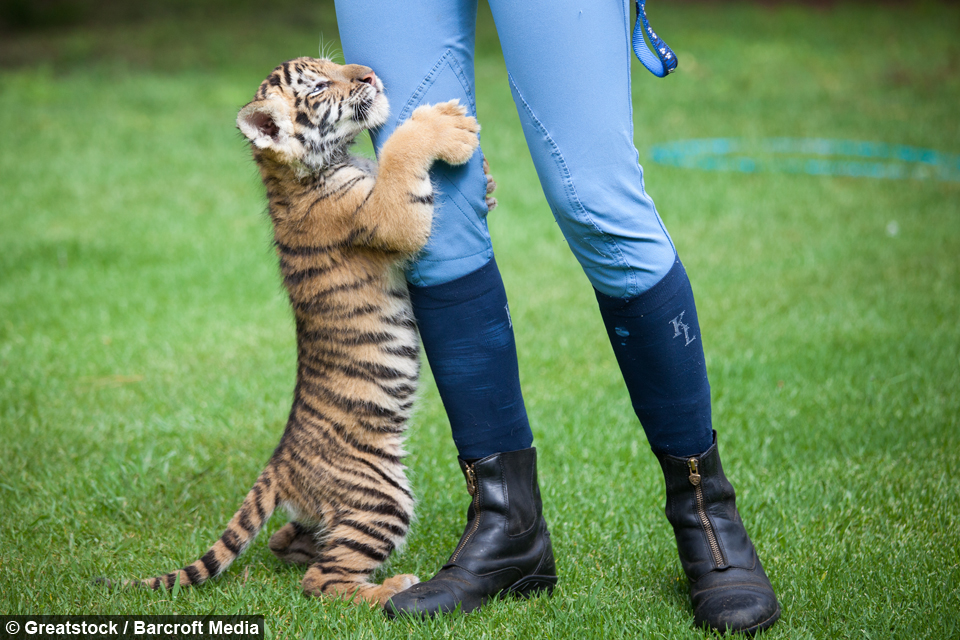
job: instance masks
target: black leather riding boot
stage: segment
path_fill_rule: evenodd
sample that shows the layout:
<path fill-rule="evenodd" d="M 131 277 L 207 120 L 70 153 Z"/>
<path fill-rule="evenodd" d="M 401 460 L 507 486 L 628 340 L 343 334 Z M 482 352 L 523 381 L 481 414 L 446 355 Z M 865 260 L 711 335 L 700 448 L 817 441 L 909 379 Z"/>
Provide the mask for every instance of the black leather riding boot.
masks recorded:
<path fill-rule="evenodd" d="M 536 448 L 494 454 L 471 464 L 459 460 L 472 501 L 467 513 L 467 527 L 451 557 L 435 576 L 396 595 L 385 604 L 385 612 L 390 618 L 400 615 L 428 616 L 453 611 L 458 607 L 465 613 L 479 608 L 488 600 L 501 594 L 530 595 L 543 591 L 551 594 L 557 579 L 550 537 L 543 515 L 536 468 Z"/>
<path fill-rule="evenodd" d="M 724 476 L 714 433 L 714 442 L 711 448 L 698 456 L 681 458 L 668 455 L 658 455 L 666 481 L 666 515 L 674 530 L 682 566 L 688 578 L 696 625 L 709 627 L 720 632 L 728 631 L 752 634 L 770 627 L 781 616 L 779 603 L 736 509 L 734 488 Z"/>

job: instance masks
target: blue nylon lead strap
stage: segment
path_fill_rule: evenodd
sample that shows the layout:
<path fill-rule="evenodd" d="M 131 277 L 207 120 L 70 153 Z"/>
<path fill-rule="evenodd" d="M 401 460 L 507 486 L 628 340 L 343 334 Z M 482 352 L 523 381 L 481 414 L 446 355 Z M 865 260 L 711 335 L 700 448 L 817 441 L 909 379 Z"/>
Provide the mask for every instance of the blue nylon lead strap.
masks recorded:
<path fill-rule="evenodd" d="M 670 47 L 654 32 L 649 23 L 645 10 L 645 0 L 635 0 L 637 13 L 637 18 L 633 35 L 633 49 L 640 62 L 654 75 L 662 78 L 676 70 L 678 62 L 676 56 Z M 654 48 L 656 56 L 649 49 L 644 41 L 644 30 Z"/>

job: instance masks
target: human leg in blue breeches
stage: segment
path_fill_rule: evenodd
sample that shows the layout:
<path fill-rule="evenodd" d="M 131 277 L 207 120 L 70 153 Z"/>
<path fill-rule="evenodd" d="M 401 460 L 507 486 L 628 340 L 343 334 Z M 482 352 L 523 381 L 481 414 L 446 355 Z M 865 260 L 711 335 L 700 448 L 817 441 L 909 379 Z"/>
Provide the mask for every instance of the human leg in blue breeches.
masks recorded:
<path fill-rule="evenodd" d="M 659 283 L 677 262 L 674 247 L 645 188 L 633 139 L 629 68 L 630 58 L 627 5 L 617 2 L 586 9 L 569 2 L 552 2 L 539 9 L 530 3 L 491 2 L 520 119 L 548 202 L 570 246 L 596 290 L 605 297 L 632 299 Z M 428 246 L 407 272 L 424 343 L 461 457 L 473 460 L 495 452 L 529 447 L 532 440 L 519 388 L 513 333 L 505 297 L 482 299 L 468 293 L 476 289 L 502 290 L 486 221 L 486 181 L 479 152 L 465 167 L 438 166 L 434 173 L 436 219 Z M 376 147 L 420 104 L 458 99 L 475 115 L 473 56 L 476 2 L 433 1 L 380 3 L 340 2 L 336 5 L 346 59 L 375 69 L 384 83 L 393 108 L 392 120 L 373 135 Z M 700 341 L 684 350 L 698 352 L 692 384 L 678 378 L 676 385 L 701 404 L 694 423 L 654 415 L 648 409 L 644 423 L 653 450 L 680 454 L 697 453 L 710 446 L 709 395 Z M 669 383 L 650 390 L 643 368 L 663 369 L 657 360 L 674 359 L 672 340 L 664 339 L 668 351 L 661 357 L 650 344 L 636 345 L 646 356 L 632 358 L 628 384 L 636 407 L 675 404 Z M 478 338 L 473 349 L 466 343 L 482 334 L 510 337 L 494 344 Z M 471 332 L 452 318 L 476 318 L 478 331 Z M 448 366 L 449 361 L 469 362 L 471 366 Z M 684 316 L 695 323 L 695 309 Z M 464 287 L 447 286 L 460 278 Z M 692 306 L 691 296 L 678 305 Z"/>
<path fill-rule="evenodd" d="M 703 348 L 690 283 L 644 183 L 633 138 L 630 74 L 630 6 L 625 0 L 599 2 L 490 0 L 519 117 L 546 199 L 570 247 L 595 290 L 601 312 L 636 412 L 666 475 L 673 459 L 705 462 L 715 449 Z M 552 550 L 541 508 L 532 438 L 520 390 L 512 323 L 486 224 L 485 179 L 480 152 L 463 167 L 435 166 L 435 221 L 429 243 L 407 274 L 420 332 L 451 426 L 472 498 L 468 527 L 450 560 L 435 578 L 393 598 L 387 613 L 435 613 L 456 608 L 471 610 L 503 590 L 523 594 L 552 589 L 556 579 Z M 394 112 L 391 121 L 373 135 L 376 148 L 418 105 L 457 99 L 475 116 L 473 64 L 476 0 L 425 0 L 382 3 L 337 0 L 337 13 L 345 59 L 374 69 L 383 81 Z M 711 569 L 697 559 L 702 550 L 680 534 L 684 524 L 674 524 L 682 561 L 697 564 L 690 585 L 728 570 L 741 571 L 744 560 L 713 556 Z M 730 528 L 726 520 L 712 524 L 709 517 L 698 525 L 703 531 Z M 704 623 L 720 629 L 716 615 Z"/>
<path fill-rule="evenodd" d="M 481 154 L 477 153 L 468 164 L 456 167 L 437 162 L 431 176 L 436 188 L 434 207 L 436 212 L 430 240 L 418 260 L 406 272 L 423 345 L 451 424 L 454 440 L 462 459 L 478 459 L 496 452 L 530 448 L 533 439 L 521 394 L 514 336 L 502 279 L 493 258 L 493 250 L 487 226 L 486 181 Z M 384 82 L 392 113 L 390 121 L 372 134 L 377 150 L 399 124 L 419 105 L 457 99 L 475 116 L 473 60 L 476 6 L 476 2 L 337 2 L 337 13 L 346 60 L 372 67 Z"/>

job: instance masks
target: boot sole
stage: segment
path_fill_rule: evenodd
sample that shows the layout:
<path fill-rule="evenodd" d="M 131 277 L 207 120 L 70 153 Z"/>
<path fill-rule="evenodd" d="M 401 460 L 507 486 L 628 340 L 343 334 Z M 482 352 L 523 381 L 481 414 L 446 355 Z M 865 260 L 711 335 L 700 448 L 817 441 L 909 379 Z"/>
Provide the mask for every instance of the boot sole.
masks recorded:
<path fill-rule="evenodd" d="M 523 598 L 527 598 L 544 593 L 548 596 L 552 595 L 554 588 L 558 581 L 558 576 L 540 575 L 531 575 L 523 578 L 500 593 L 501 597 L 507 595 L 512 595 Z"/>
<path fill-rule="evenodd" d="M 460 614 L 467 615 L 482 608 L 485 603 L 491 600 L 513 597 L 525 599 L 541 595 L 551 596 L 558 581 L 558 576 L 540 575 L 532 575 L 525 577 L 494 595 L 484 598 L 479 606 L 465 610 L 457 608 Z M 387 618 L 394 619 L 401 617 L 408 617 L 414 619 L 425 619 L 440 615 L 455 613 L 451 610 L 427 611 L 392 610 L 385 605 L 383 611 Z"/>
<path fill-rule="evenodd" d="M 708 630 L 716 632 L 722 635 L 728 634 L 743 635 L 752 637 L 767 630 L 775 623 L 779 620 L 782 610 L 778 605 L 776 612 L 769 618 L 754 626 L 743 629 L 717 628 L 705 622 L 702 628 Z"/>
<path fill-rule="evenodd" d="M 770 618 L 763 622 L 742 632 L 747 635 L 753 636 L 766 630 L 772 626 L 781 616 L 781 608 L 778 606 L 777 610 Z"/>

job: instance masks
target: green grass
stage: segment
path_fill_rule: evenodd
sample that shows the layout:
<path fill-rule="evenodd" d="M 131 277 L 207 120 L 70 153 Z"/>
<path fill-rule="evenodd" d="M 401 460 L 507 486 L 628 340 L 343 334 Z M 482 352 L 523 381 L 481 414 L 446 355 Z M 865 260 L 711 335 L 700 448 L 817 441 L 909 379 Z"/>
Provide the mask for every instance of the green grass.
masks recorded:
<path fill-rule="evenodd" d="M 663 502 L 661 473 L 634 418 L 589 287 L 553 222 L 522 139 L 492 24 L 482 7 L 477 68 L 484 150 L 498 179 L 500 208 L 489 218 L 515 322 L 526 401 L 540 451 L 542 487 L 562 580 L 553 598 L 493 603 L 476 615 L 419 623 L 386 621 L 379 612 L 299 595 L 300 569 L 281 565 L 259 540 L 219 581 L 179 593 L 112 592 L 89 585 L 92 577 L 148 576 L 191 562 L 216 538 L 276 444 L 289 407 L 294 375 L 294 330 L 271 251 L 262 188 L 233 118 L 269 70 L 284 58 L 317 53 L 320 38 L 336 47 L 334 14 L 328 5 L 280 3 L 265 14 L 249 2 L 225 15 L 170 5 L 167 11 L 2 35 L 0 43 L 0 613 L 263 613 L 272 637 L 697 638 Z M 680 56 L 680 72 L 661 82 L 635 66 L 636 139 L 647 182 L 695 285 L 725 466 L 738 491 L 740 508 L 785 610 L 769 638 L 960 638 L 960 503 L 955 476 L 960 404 L 960 183 L 703 172 L 653 165 L 646 151 L 656 143 L 699 137 L 814 137 L 869 140 L 960 152 L 960 9 L 945 5 L 767 6 L 663 3 L 649 7 L 653 22 Z M 384 571 L 431 575 L 446 558 L 460 532 L 467 499 L 438 395 L 428 375 L 409 441 L 411 473 L 420 504 L 409 546 Z"/>

